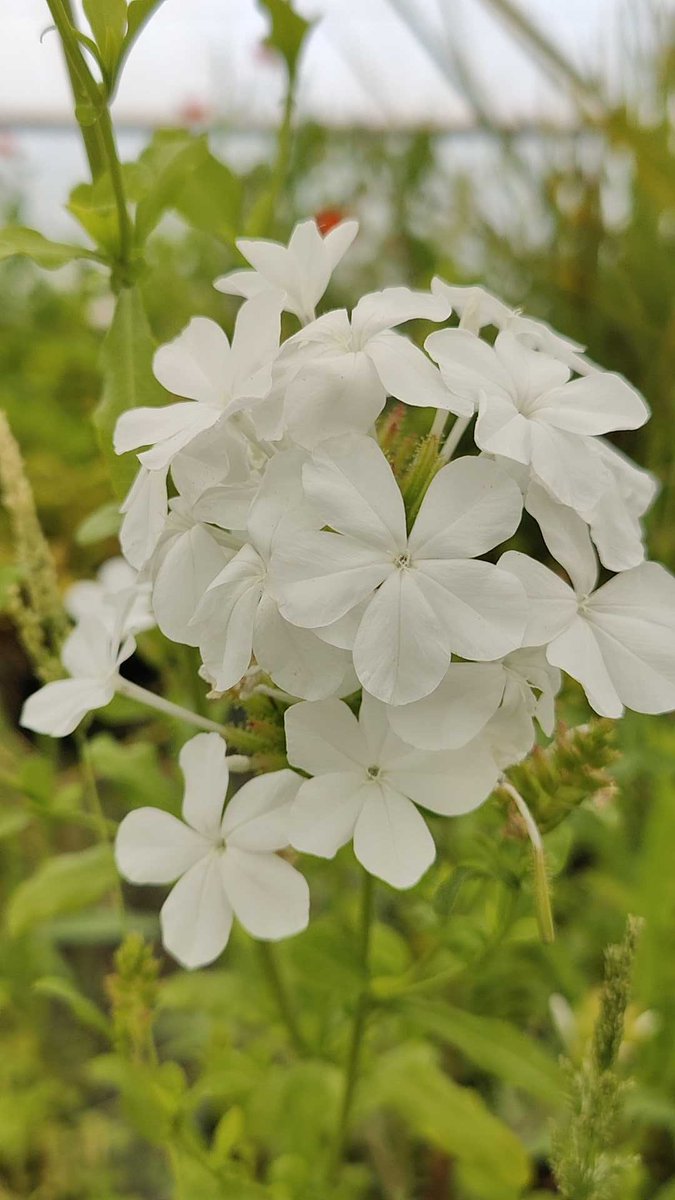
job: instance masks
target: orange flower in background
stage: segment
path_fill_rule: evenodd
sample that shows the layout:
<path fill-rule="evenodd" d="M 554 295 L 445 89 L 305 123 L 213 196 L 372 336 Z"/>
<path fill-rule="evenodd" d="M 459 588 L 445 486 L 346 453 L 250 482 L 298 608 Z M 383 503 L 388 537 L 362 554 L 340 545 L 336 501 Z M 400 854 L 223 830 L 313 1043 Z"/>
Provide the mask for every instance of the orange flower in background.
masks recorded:
<path fill-rule="evenodd" d="M 328 207 L 316 213 L 314 219 L 321 235 L 324 236 L 328 233 L 344 219 L 347 215 L 344 209 L 336 207 Z"/>

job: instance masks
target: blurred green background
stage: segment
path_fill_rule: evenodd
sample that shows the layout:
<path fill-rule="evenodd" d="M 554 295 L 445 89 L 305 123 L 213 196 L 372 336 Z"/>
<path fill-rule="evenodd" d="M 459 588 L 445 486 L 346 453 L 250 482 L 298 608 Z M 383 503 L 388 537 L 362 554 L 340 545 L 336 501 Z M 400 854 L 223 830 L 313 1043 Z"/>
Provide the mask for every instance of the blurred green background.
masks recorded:
<path fill-rule="evenodd" d="M 91 832 L 79 818 L 84 786 L 70 746 L 29 744 L 15 728 L 19 705 L 35 683 L 7 616 L 0 617 L 0 672 L 5 726 L 0 753 L 0 887 L 7 923 L 0 945 L 0 1199 L 113 1200 L 263 1196 L 307 1200 L 330 1196 L 433 1200 L 507 1200 L 556 1192 L 549 1161 L 549 1128 L 564 1103 L 558 1055 L 580 1061 L 596 1012 L 604 946 L 621 937 L 627 912 L 645 916 L 621 1065 L 628 1079 L 620 1149 L 637 1156 L 622 1184 L 621 1200 L 675 1200 L 675 727 L 671 719 L 628 715 L 616 730 L 615 788 L 589 786 L 589 798 L 547 836 L 558 938 L 551 947 L 538 942 L 526 852 L 494 810 L 436 830 L 441 868 L 408 896 L 381 890 L 375 957 L 384 1006 L 371 1027 L 371 1057 L 382 1066 L 366 1078 L 353 1161 L 339 1189 L 322 1192 L 310 1164 L 321 1156 L 336 1105 L 336 1075 L 355 987 L 351 950 L 356 907 L 353 861 L 308 866 L 317 917 L 307 933 L 283 948 L 283 964 L 308 1014 L 307 1029 L 325 1052 L 304 1063 L 291 1061 L 251 947 L 238 938 L 222 966 L 189 977 L 163 961 L 156 1034 L 165 1074 L 124 1073 L 88 1005 L 109 1010 L 112 955 L 120 935 L 119 918 L 85 872 L 81 896 L 52 911 L 47 893 L 26 899 L 25 884 L 52 855 L 86 848 Z M 646 428 L 617 442 L 658 476 L 663 490 L 649 518 L 650 555 L 675 568 L 675 130 L 675 52 L 670 6 L 640 5 L 640 38 L 630 8 L 613 35 L 621 47 L 620 95 L 580 73 L 540 29 L 511 21 L 511 30 L 575 107 L 574 128 L 504 131 L 485 108 L 469 69 L 459 72 L 476 119 L 472 153 L 457 152 L 465 132 L 337 130 L 300 122 L 269 145 L 269 162 L 239 173 L 220 163 L 216 128 L 202 188 L 167 192 L 166 216 L 149 245 L 140 287 L 155 340 L 173 337 L 194 313 L 210 314 L 230 329 L 235 307 L 212 289 L 213 278 L 239 263 L 232 236 L 250 228 L 285 239 L 297 218 L 353 215 L 362 219 L 363 235 L 326 300 L 349 305 L 362 293 L 398 282 L 425 288 L 434 273 L 454 282 L 479 282 L 586 345 L 593 360 L 624 373 L 647 397 L 654 415 Z M 63 584 L 92 572 L 117 546 L 104 527 L 112 490 L 90 417 L 100 395 L 99 349 L 111 309 L 106 278 L 95 267 L 68 266 L 52 276 L 19 257 L 0 263 L 0 402 L 19 442 Z M 180 787 L 172 755 L 181 738 L 154 725 L 138 727 L 122 709 L 94 727 L 90 763 L 110 818 L 142 800 L 176 806 Z M 483 1169 L 458 1142 L 453 1082 L 474 1090 L 485 1154 Z M 133 926 L 156 938 L 156 895 L 134 896 Z M 420 989 L 424 1012 L 395 1000 L 427 962 L 437 982 Z M 171 1183 L 166 1151 L 179 1113 L 191 1133 Z M 180 695 L 180 663 L 160 664 L 156 644 L 147 640 L 144 670 L 167 672 Z M 5 220 L 21 221 L 26 197 L 6 185 Z M 562 709 L 571 724 L 589 716 L 572 688 Z M 3 524 L 0 600 L 14 555 Z M 265 1181 L 266 1192 L 249 1191 L 244 1175 Z M 412 1078 L 420 1093 L 401 1101 Z M 425 37 L 412 21 L 410 38 Z"/>

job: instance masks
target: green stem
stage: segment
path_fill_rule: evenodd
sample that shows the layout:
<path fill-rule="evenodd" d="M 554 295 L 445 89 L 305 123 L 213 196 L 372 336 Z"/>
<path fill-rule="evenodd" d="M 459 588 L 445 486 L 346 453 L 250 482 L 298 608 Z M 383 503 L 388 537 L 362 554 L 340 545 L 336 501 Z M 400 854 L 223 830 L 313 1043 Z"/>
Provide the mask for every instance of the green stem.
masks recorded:
<path fill-rule="evenodd" d="M 273 995 L 293 1045 L 299 1055 L 303 1055 L 307 1053 L 308 1048 L 297 1021 L 294 1008 L 280 970 L 274 947 L 270 942 L 258 942 L 261 962 L 270 990 Z"/>
<path fill-rule="evenodd" d="M 89 753 L 89 747 L 86 733 L 82 728 L 75 732 L 75 738 L 81 770 L 92 816 L 95 823 L 99 838 L 102 844 L 112 846 L 112 839 L 108 821 L 105 814 L 98 787 L 94 769 Z M 124 899 L 120 880 L 117 877 L 114 890 L 115 907 L 120 915 L 124 916 Z"/>
<path fill-rule="evenodd" d="M 359 953 L 363 974 L 363 986 L 355 1007 L 351 1036 L 345 1072 L 345 1079 L 337 1133 L 331 1165 L 331 1177 L 335 1176 L 343 1159 L 346 1150 L 354 1098 L 359 1076 L 365 1033 L 371 1005 L 369 960 L 374 909 L 374 877 L 364 871 L 359 934 Z"/>
<path fill-rule="evenodd" d="M 94 181 L 106 167 L 110 175 L 117 213 L 119 241 L 118 246 L 120 267 L 126 268 L 130 265 L 133 242 L 133 230 L 126 200 L 122 172 L 104 86 L 96 81 L 90 71 L 79 44 L 67 0 L 46 0 L 61 39 L 76 105 L 76 114 Z M 91 106 L 96 114 L 94 121 L 84 120 L 78 110 L 84 101 Z"/>

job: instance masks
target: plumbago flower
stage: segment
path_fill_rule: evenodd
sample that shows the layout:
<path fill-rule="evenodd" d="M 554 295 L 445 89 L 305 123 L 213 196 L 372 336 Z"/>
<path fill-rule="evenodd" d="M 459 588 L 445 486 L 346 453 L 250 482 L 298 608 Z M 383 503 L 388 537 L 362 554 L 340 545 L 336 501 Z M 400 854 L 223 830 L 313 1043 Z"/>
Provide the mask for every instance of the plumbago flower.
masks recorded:
<path fill-rule="evenodd" d="M 223 810 L 229 779 L 225 741 L 216 733 L 199 734 L 184 745 L 178 758 L 185 780 L 182 822 L 164 810 L 148 807 L 133 810 L 120 822 L 115 849 L 119 870 L 126 879 L 135 884 L 175 884 L 160 911 L 163 942 L 167 950 L 184 966 L 192 968 L 207 965 L 220 955 L 228 941 L 234 916 L 253 937 L 274 941 L 297 933 L 306 927 L 309 917 L 309 891 L 303 876 L 276 852 L 288 846 L 288 810 L 301 781 L 293 771 L 281 770 L 251 780 L 240 789 Z"/>
<path fill-rule="evenodd" d="M 356 222 L 342 222 L 324 236 L 311 220 L 298 225 L 287 246 L 261 240 L 237 243 L 252 267 L 217 280 L 219 290 L 243 297 L 231 344 L 215 322 L 198 317 L 154 358 L 155 376 L 179 399 L 163 408 L 130 410 L 119 419 L 114 441 L 118 451 L 139 450 L 139 472 L 123 506 L 121 548 L 129 567 L 109 565 L 96 583 L 75 588 L 66 603 L 79 622 L 64 647 L 63 663 L 71 678 L 47 685 L 26 702 L 24 726 L 62 737 L 119 691 L 209 731 L 221 727 L 123 679 L 118 668 L 134 651 L 134 635 L 155 620 L 166 638 L 195 648 L 195 667 L 214 701 L 225 690 L 252 721 L 249 737 L 268 739 L 259 759 L 227 759 L 231 770 L 255 770 L 285 745 L 291 768 L 250 780 L 222 810 L 228 782 L 224 743 L 217 732 L 195 737 L 180 754 L 187 783 L 182 822 L 159 810 L 142 809 L 124 818 L 116 844 L 120 870 L 132 882 L 177 882 L 162 910 L 164 944 L 186 966 L 211 962 L 225 946 L 234 914 L 254 937 L 292 935 L 308 922 L 304 879 L 277 852 L 287 847 L 329 858 L 350 841 L 363 868 L 398 888 L 412 887 L 435 858 L 434 842 L 421 809 L 437 820 L 469 812 L 485 801 L 504 772 L 555 730 L 555 701 L 564 673 L 580 682 L 597 713 L 618 718 L 626 707 L 649 713 L 675 709 L 675 578 L 645 557 L 642 519 L 655 498 L 657 483 L 606 440 L 614 431 L 638 428 L 649 416 L 644 399 L 621 377 L 591 362 L 578 345 L 477 287 L 461 288 L 436 279 L 428 293 L 401 287 L 364 295 L 352 309 L 316 311 L 335 270 L 356 234 Z M 519 530 L 523 510 L 538 523 L 548 552 L 544 562 L 507 543 Z M 403 328 L 422 319 L 440 325 L 420 347 Z M 280 344 L 281 310 L 290 313 L 290 336 Z M 420 409 L 428 409 L 428 435 L 419 437 Z M 382 413 L 389 396 L 401 402 L 393 415 Z M 461 437 L 467 453 L 450 462 Z M 458 418 L 444 439 L 449 412 Z"/>

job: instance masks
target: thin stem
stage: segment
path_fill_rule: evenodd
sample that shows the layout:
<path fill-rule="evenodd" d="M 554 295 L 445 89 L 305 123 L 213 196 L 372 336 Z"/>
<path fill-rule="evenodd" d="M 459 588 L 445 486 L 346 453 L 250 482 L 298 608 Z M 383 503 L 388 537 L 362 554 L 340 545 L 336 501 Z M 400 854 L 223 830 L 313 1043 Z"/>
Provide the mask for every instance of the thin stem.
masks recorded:
<path fill-rule="evenodd" d="M 293 1005 L 281 973 L 274 946 L 270 943 L 260 941 L 258 945 L 261 962 L 270 990 L 273 995 L 284 1023 L 289 1034 L 292 1043 L 298 1054 L 305 1055 L 308 1050 L 307 1045 L 297 1021 Z"/>
<path fill-rule="evenodd" d="M 95 773 L 89 752 L 89 745 L 84 729 L 78 729 L 75 734 L 75 738 L 82 774 L 84 778 L 85 792 L 88 797 L 93 820 L 102 844 L 112 846 L 112 839 L 108 821 L 105 814 L 99 791 Z M 124 899 L 120 879 L 116 878 L 114 889 L 115 906 L 120 916 L 124 916 Z"/>
<path fill-rule="evenodd" d="M 539 829 L 525 800 L 507 778 L 502 777 L 500 785 L 513 801 L 525 827 L 532 849 L 537 919 L 542 940 L 546 943 L 552 943 L 555 939 L 555 931 L 551 904 L 544 844 Z"/>
<path fill-rule="evenodd" d="M 122 172 L 111 119 L 105 96 L 104 85 L 97 83 L 90 71 L 82 52 L 67 4 L 67 0 L 47 0 L 51 14 L 62 42 L 76 105 L 76 114 L 94 180 L 101 172 L 102 160 L 110 175 L 117 213 L 119 241 L 119 262 L 124 267 L 129 267 L 133 242 L 133 230 L 126 201 Z M 78 110 L 84 100 L 91 105 L 96 115 L 93 121 L 83 120 Z M 96 130 L 96 144 L 91 135 L 90 130 Z"/>
<path fill-rule="evenodd" d="M 201 729 L 218 733 L 225 738 L 228 733 L 226 727 L 169 701 L 121 676 L 116 677 L 116 692 L 130 699 L 135 700 L 159 712 Z M 252 765 L 250 757 L 243 755 L 229 755 L 226 761 L 231 772 L 242 773 L 250 770 Z"/>
<path fill-rule="evenodd" d="M 446 462 L 452 458 L 457 447 L 464 433 L 471 421 L 472 417 L 457 417 L 447 438 L 439 453 L 440 459 Z"/>
<path fill-rule="evenodd" d="M 365 1032 L 371 1004 L 369 963 L 374 907 L 374 877 L 364 871 L 359 934 L 359 953 L 363 974 L 363 986 L 356 1005 L 345 1072 L 345 1080 L 335 1145 L 331 1166 L 331 1175 L 335 1175 L 343 1159 L 347 1142 L 354 1098 L 360 1069 Z"/>
<path fill-rule="evenodd" d="M 449 414 L 447 410 L 438 409 L 429 432 L 429 436 L 441 439 L 448 419 Z"/>

